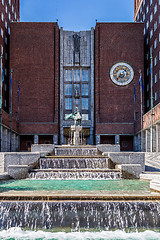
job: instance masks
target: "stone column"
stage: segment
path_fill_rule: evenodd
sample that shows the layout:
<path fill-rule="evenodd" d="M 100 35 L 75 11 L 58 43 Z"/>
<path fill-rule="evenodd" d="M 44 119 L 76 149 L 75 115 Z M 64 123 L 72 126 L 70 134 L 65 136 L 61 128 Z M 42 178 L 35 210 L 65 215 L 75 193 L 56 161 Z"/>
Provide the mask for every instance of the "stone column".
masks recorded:
<path fill-rule="evenodd" d="M 157 128 L 153 127 L 153 152 L 156 152 L 156 129 Z"/>
<path fill-rule="evenodd" d="M 116 145 L 120 145 L 120 135 L 115 135 L 115 143 Z"/>
<path fill-rule="evenodd" d="M 100 144 L 100 135 L 96 135 L 96 145 Z"/>
<path fill-rule="evenodd" d="M 53 136 L 53 144 L 58 145 L 58 136 L 59 135 L 55 134 Z"/>
<path fill-rule="evenodd" d="M 7 152 L 7 129 L 5 128 L 3 128 L 3 129 L 2 133 L 3 131 L 2 140 L 3 138 L 2 145 L 2 150 L 3 152 Z"/>
<path fill-rule="evenodd" d="M 146 152 L 150 152 L 150 130 L 146 129 L 148 130 L 145 130 L 145 136 L 146 144 L 145 142 L 146 148 L 145 147 L 146 151 Z"/>
<path fill-rule="evenodd" d="M 34 144 L 38 144 L 39 142 L 39 136 L 38 135 L 34 135 Z"/>
<path fill-rule="evenodd" d="M 160 152 L 160 128 L 159 124 L 156 124 L 156 152 Z"/>
<path fill-rule="evenodd" d="M 90 145 L 93 145 L 93 128 L 90 128 Z"/>
<path fill-rule="evenodd" d="M 140 151 L 145 152 L 146 151 L 145 140 L 145 131 L 142 131 L 141 136 L 142 140 L 141 138 L 142 150 Z"/>
<path fill-rule="evenodd" d="M 10 132 L 11 131 L 7 130 L 7 152 L 10 152 Z"/>
<path fill-rule="evenodd" d="M 12 148 L 11 151 L 14 152 L 16 151 L 15 144 L 16 146 L 15 141 L 15 133 L 12 133 L 12 146 L 11 144 Z"/>

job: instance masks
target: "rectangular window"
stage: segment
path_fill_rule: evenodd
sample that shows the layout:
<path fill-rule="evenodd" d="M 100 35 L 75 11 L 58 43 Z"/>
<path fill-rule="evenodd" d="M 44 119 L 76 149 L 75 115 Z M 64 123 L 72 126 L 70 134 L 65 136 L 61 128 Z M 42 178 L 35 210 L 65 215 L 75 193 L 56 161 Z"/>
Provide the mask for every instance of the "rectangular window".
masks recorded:
<path fill-rule="evenodd" d="M 72 81 L 72 70 L 65 70 L 65 81 Z"/>
<path fill-rule="evenodd" d="M 146 41 L 146 45 L 150 44 L 149 43 L 149 38 L 147 36 Z"/>
<path fill-rule="evenodd" d="M 65 84 L 65 95 L 70 96 L 68 95 L 72 95 L 72 84 Z"/>
<path fill-rule="evenodd" d="M 74 84 L 74 93 L 75 97 L 79 97 L 80 93 L 80 84 Z"/>
<path fill-rule="evenodd" d="M 88 96 L 88 84 L 82 84 L 82 95 Z"/>
<path fill-rule="evenodd" d="M 88 98 L 82 98 L 82 110 L 88 110 Z"/>
<path fill-rule="evenodd" d="M 147 21 L 146 25 L 146 29 L 150 28 L 149 27 L 149 21 Z"/>
<path fill-rule="evenodd" d="M 149 10 L 149 6 L 147 4 L 146 10 L 146 14 L 147 14 Z"/>
<path fill-rule="evenodd" d="M 3 21 L 4 20 L 4 16 L 2 12 L 1 14 L 1 20 Z"/>
<path fill-rule="evenodd" d="M 155 4 L 154 11 L 154 15 L 157 11 L 157 4 Z"/>
<path fill-rule="evenodd" d="M 155 92 L 155 101 L 156 101 L 158 97 L 157 96 L 157 92 Z"/>
<path fill-rule="evenodd" d="M 82 81 L 84 81 L 88 82 L 88 70 L 82 70 Z"/>
<path fill-rule="evenodd" d="M 75 105 L 78 106 L 80 102 L 79 98 L 75 98 Z"/>
<path fill-rule="evenodd" d="M 76 82 L 80 81 L 80 70 L 74 70 L 74 82 Z"/>
<path fill-rule="evenodd" d="M 153 13 L 151 13 L 150 16 L 150 22 L 152 22 L 153 18 Z"/>
<path fill-rule="evenodd" d="M 143 22 L 145 19 L 145 12 L 143 15 Z"/>
<path fill-rule="evenodd" d="M 152 38 L 153 34 L 153 30 L 151 28 L 150 34 L 150 38 Z"/>
<path fill-rule="evenodd" d="M 88 120 L 89 118 L 88 119 L 88 114 L 82 114 L 82 120 Z"/>
<path fill-rule="evenodd" d="M 147 107 L 149 107 L 149 98 L 147 101 Z"/>
<path fill-rule="evenodd" d="M 154 42 L 154 48 L 157 48 L 157 37 Z"/>
<path fill-rule="evenodd" d="M 152 0 L 150 0 L 150 5 L 152 5 Z"/>
<path fill-rule="evenodd" d="M 65 98 L 65 109 L 68 110 L 72 110 L 72 98 Z"/>
<path fill-rule="evenodd" d="M 155 74 L 155 83 L 157 83 L 157 74 Z"/>
<path fill-rule="evenodd" d="M 1 27 L 1 36 L 3 39 L 3 29 Z"/>
<path fill-rule="evenodd" d="M 147 85 L 147 92 L 149 92 L 149 82 Z"/>
<path fill-rule="evenodd" d="M 154 25 L 154 31 L 158 30 L 157 29 L 157 20 Z"/>
<path fill-rule="evenodd" d="M 157 55 L 154 59 L 154 66 L 158 65 L 157 64 Z"/>
<path fill-rule="evenodd" d="M 4 5 L 4 0 L 2 0 L 2 5 Z"/>

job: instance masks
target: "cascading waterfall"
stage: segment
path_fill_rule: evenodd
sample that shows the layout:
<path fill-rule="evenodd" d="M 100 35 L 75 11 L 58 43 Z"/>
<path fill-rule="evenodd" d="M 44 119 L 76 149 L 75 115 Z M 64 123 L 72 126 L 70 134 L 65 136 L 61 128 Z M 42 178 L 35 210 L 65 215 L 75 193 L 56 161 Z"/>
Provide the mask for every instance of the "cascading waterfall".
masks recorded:
<path fill-rule="evenodd" d="M 93 229 L 98 230 L 125 229 L 130 229 L 135 230 L 138 228 L 146 229 L 149 228 L 160 228 L 160 203 L 152 202 L 84 202 L 36 202 L 0 202 L 0 229 L 8 229 L 12 227 L 20 227 L 33 230 L 40 229 L 69 228 L 70 230 L 74 230 Z"/>
<path fill-rule="evenodd" d="M 78 179 L 89 180 L 87 179 L 99 180 L 106 179 L 104 180 L 115 179 L 121 179 L 122 177 L 122 176 L 121 172 L 88 172 L 86 171 L 82 172 L 75 171 L 77 172 L 69 172 L 63 171 L 63 173 L 60 169 L 60 171 L 54 172 L 53 171 L 49 172 L 44 172 L 46 171 L 40 172 L 32 172 L 29 174 L 29 178 L 36 179 L 60 179 L 58 180 L 65 179 Z"/>

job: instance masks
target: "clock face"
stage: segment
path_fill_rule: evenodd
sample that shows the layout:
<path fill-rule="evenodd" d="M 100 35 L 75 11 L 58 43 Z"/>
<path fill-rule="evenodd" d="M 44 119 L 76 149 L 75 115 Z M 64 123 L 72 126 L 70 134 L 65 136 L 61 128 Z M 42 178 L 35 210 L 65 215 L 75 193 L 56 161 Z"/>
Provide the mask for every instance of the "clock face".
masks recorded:
<path fill-rule="evenodd" d="M 115 64 L 111 67 L 110 74 L 111 80 L 116 84 L 122 86 L 124 86 L 128 84 L 133 80 L 134 74 L 133 68 L 128 64 L 124 62 L 120 62 Z"/>

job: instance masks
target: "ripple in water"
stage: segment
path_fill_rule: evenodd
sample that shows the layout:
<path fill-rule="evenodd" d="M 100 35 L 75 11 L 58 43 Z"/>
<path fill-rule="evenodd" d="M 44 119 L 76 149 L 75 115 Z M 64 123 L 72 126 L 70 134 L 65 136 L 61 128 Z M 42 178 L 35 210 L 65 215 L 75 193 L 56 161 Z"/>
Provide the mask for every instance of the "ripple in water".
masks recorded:
<path fill-rule="evenodd" d="M 9 228 L 11 229 L 7 230 L 0 231 L 0 240 L 160 240 L 160 233 L 158 232 L 150 231 L 148 230 L 144 232 L 127 233 L 123 231 L 118 230 L 114 231 L 91 232 L 73 232 L 67 233 L 63 232 L 51 233 L 53 232 L 34 231 L 36 232 L 30 231 L 24 231 L 20 228 Z"/>

